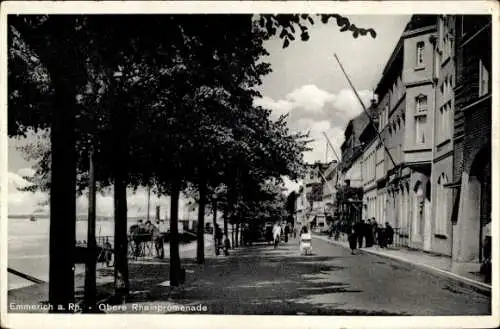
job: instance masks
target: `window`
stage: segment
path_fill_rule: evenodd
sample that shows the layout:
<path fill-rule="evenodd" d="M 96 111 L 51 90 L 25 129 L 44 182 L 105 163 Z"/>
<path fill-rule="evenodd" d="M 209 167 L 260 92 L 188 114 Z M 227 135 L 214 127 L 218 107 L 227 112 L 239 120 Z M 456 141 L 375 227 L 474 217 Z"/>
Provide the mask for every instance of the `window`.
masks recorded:
<path fill-rule="evenodd" d="M 417 67 L 423 66 L 424 64 L 424 49 L 425 45 L 423 41 L 421 41 L 417 43 L 417 54 L 416 52 L 417 61 L 416 63 Z"/>
<path fill-rule="evenodd" d="M 426 140 L 426 135 L 427 117 L 425 116 L 418 116 L 415 118 L 416 122 L 416 135 L 415 133 L 416 140 L 416 144 L 421 145 L 421 144 L 425 144 Z"/>
<path fill-rule="evenodd" d="M 479 61 L 479 97 L 486 95 L 489 91 L 489 73 L 481 59 Z"/>
<path fill-rule="evenodd" d="M 427 96 L 423 95 L 419 95 L 415 100 L 416 104 L 416 114 L 428 112 L 427 111 Z"/>

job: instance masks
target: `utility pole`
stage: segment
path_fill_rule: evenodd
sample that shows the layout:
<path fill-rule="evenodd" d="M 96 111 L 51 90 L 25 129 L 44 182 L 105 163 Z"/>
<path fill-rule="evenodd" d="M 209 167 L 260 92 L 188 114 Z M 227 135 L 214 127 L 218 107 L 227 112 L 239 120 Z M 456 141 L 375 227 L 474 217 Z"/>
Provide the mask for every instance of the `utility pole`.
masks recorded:
<path fill-rule="evenodd" d="M 326 139 L 328 145 L 329 145 L 333 152 L 336 158 L 339 163 L 341 162 L 340 158 L 334 148 L 331 142 L 330 141 L 330 140 L 325 132 L 323 132 L 324 135 Z"/>
<path fill-rule="evenodd" d="M 95 312 L 96 302 L 96 255 L 97 257 L 96 248 L 96 189 L 94 147 L 92 144 L 89 155 L 89 177 L 88 181 L 89 191 L 89 198 L 87 238 L 87 257 L 85 279 L 85 293 L 84 295 L 86 312 Z"/>
<path fill-rule="evenodd" d="M 337 55 L 335 53 L 334 56 L 338 63 L 349 84 L 351 88 L 355 94 L 361 105 L 370 122 L 377 134 L 379 139 L 380 140 L 394 167 L 395 168 L 396 168 L 396 164 L 389 150 L 386 146 L 383 140 L 377 127 L 373 121 L 366 108 L 356 89 L 348 76 Z"/>

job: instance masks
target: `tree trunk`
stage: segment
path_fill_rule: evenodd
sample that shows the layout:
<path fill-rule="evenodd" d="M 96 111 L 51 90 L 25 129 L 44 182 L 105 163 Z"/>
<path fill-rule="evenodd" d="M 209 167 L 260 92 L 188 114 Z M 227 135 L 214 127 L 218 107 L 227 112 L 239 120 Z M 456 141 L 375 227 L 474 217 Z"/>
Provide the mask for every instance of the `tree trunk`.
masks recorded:
<path fill-rule="evenodd" d="M 198 238 L 197 245 L 197 264 L 204 264 L 204 221 L 205 215 L 206 197 L 207 187 L 204 179 L 201 179 L 198 188 L 199 192 L 198 211 L 198 219 L 197 240 Z"/>
<path fill-rule="evenodd" d="M 239 223 L 237 223 L 236 226 L 235 241 L 235 247 L 238 247 L 239 245 Z"/>
<path fill-rule="evenodd" d="M 178 207 L 180 192 L 180 183 L 174 181 L 172 186 L 171 199 L 170 226 L 170 286 L 178 286 L 180 282 L 180 265 L 179 246 L 178 223 Z"/>
<path fill-rule="evenodd" d="M 232 232 L 231 237 L 231 248 L 234 249 L 235 245 L 235 227 L 234 223 L 232 224 L 231 225 Z"/>
<path fill-rule="evenodd" d="M 114 186 L 115 228 L 115 282 L 115 296 L 121 299 L 127 299 L 129 292 L 128 261 L 128 243 L 127 220 L 127 207 L 126 186 L 125 179 L 122 173 L 117 173 L 115 177 Z"/>
<path fill-rule="evenodd" d="M 87 260 L 85 278 L 85 312 L 95 312 L 96 302 L 96 231 L 96 185 L 94 169 L 94 150 L 92 146 L 89 157 L 89 198 L 88 217 L 87 222 L 88 220 L 87 244 L 89 253 Z"/>
<path fill-rule="evenodd" d="M 70 77 L 64 76 L 71 67 L 62 67 L 57 73 L 64 73 L 52 75 L 55 92 L 51 129 L 51 175 L 50 208 L 49 277 L 49 304 L 55 306 L 52 312 L 57 313 L 73 312 L 68 309 L 69 303 L 74 303 L 74 263 L 75 239 L 76 211 L 76 197 L 75 193 L 76 177 L 75 130 L 75 94 L 74 83 Z"/>
<path fill-rule="evenodd" d="M 217 203 L 215 200 L 213 203 L 212 201 L 213 217 L 213 243 L 214 255 L 216 255 L 216 230 L 215 230 L 217 222 Z"/>
<path fill-rule="evenodd" d="M 114 280 L 115 296 L 120 301 L 124 301 L 128 298 L 129 292 L 128 253 L 127 211 L 127 197 L 126 193 L 128 178 L 128 167 L 127 169 L 129 147 L 127 143 L 128 125 L 131 119 L 128 115 L 128 109 L 120 107 L 116 102 L 110 103 L 113 145 L 112 156 L 112 171 L 114 178 L 114 227 L 115 233 L 114 240 L 115 257 Z"/>

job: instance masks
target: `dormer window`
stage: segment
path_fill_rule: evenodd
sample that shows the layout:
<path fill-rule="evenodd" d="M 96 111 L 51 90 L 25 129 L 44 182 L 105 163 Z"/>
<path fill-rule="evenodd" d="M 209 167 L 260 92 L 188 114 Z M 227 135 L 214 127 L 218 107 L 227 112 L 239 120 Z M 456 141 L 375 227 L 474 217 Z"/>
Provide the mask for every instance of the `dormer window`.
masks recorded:
<path fill-rule="evenodd" d="M 427 111 L 428 106 L 427 105 L 427 96 L 420 94 L 422 95 L 417 96 L 415 100 L 416 113 L 417 115 L 419 114 L 426 113 Z"/>

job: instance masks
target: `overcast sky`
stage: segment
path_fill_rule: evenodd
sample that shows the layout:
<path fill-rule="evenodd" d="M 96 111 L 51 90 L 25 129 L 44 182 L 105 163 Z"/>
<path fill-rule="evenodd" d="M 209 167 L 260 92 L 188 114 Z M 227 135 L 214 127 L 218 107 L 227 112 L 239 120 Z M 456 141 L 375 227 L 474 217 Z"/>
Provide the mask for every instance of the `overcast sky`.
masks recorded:
<path fill-rule="evenodd" d="M 281 113 L 290 113 L 288 124 L 293 131 L 303 131 L 310 130 L 315 141 L 312 145 L 313 151 L 305 153 L 304 157 L 307 162 L 325 161 L 326 142 L 322 132 L 327 133 L 338 153 L 343 140 L 343 132 L 348 121 L 360 113 L 362 109 L 350 88 L 333 55 L 337 54 L 364 101 L 368 104 L 372 96 L 372 92 L 379 80 L 384 66 L 411 16 L 365 16 L 349 15 L 349 19 L 358 27 L 373 28 L 377 31 L 377 39 L 362 35 L 355 40 L 350 32 L 339 32 L 338 26 L 332 22 L 326 26 L 318 21 L 311 28 L 309 42 L 295 41 L 287 49 L 283 49 L 281 40 L 270 40 L 265 44 L 270 54 L 265 60 L 271 63 L 273 72 L 263 79 L 263 84 L 260 89 L 264 97 L 256 100 L 257 104 L 273 109 L 275 117 Z M 9 186 L 23 184 L 21 177 L 29 172 L 30 164 L 24 160 L 22 155 L 16 148 L 22 141 L 9 139 Z M 9 214 L 31 213 L 31 208 L 36 207 L 37 202 L 47 197 L 40 194 L 36 195 L 18 192 L 9 192 Z M 146 199 L 145 192 L 141 191 L 130 199 L 128 209 L 132 212 L 141 212 Z M 112 214 L 112 198 L 101 196 L 98 200 L 98 209 L 101 214 Z M 85 200 L 78 200 L 82 210 L 87 206 Z M 287 182 L 289 189 L 296 189 L 298 185 Z M 333 154 L 329 151 L 328 161 L 334 159 Z M 153 204 L 166 203 L 155 199 Z"/>

